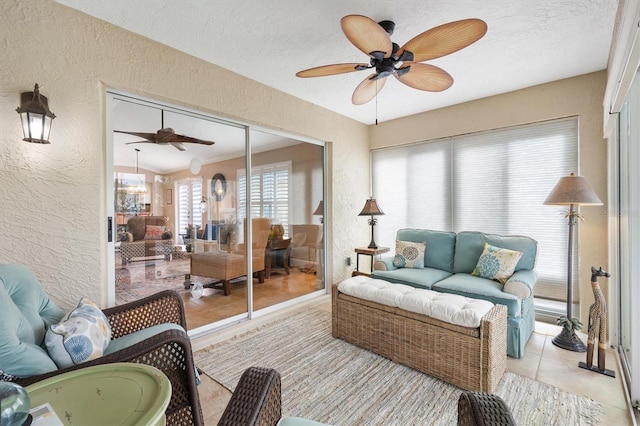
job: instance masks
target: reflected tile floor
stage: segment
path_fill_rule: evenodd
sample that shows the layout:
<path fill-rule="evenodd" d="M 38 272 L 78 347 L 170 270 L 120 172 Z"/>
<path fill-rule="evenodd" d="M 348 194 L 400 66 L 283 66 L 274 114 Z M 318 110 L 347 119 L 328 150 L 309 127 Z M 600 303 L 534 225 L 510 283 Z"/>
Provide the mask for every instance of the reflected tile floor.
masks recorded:
<path fill-rule="evenodd" d="M 607 349 L 606 368 L 616 372 L 615 378 L 592 372 L 578 367 L 578 362 L 586 362 L 586 354 L 563 350 L 552 344 L 552 340 L 560 331 L 560 327 L 536 321 L 536 330 L 525 348 L 525 355 L 522 359 L 507 358 L 507 370 L 514 373 L 557 387 L 565 391 L 591 398 L 601 403 L 602 407 L 598 420 L 600 425 L 626 426 L 634 424 L 629 414 L 619 369 L 613 349 Z M 202 383 L 199 387 L 200 398 L 206 425 L 216 425 L 232 394 L 209 377 L 203 374 Z M 278 316 L 290 314 L 291 308 L 285 312 L 272 314 L 253 321 L 251 325 L 243 324 L 194 341 L 194 351 L 242 333 Z M 331 311 L 330 296 L 324 296 L 294 309 L 305 309 L 310 306 Z M 586 336 L 581 334 L 582 341 L 586 343 Z"/>

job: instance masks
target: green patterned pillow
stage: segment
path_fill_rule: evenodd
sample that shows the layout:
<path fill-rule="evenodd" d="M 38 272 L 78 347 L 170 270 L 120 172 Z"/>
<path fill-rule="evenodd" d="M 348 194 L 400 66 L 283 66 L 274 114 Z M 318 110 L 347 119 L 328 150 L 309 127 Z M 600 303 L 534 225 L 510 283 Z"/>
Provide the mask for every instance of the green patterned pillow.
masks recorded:
<path fill-rule="evenodd" d="M 523 254 L 522 252 L 496 247 L 485 242 L 483 252 L 480 257 L 476 266 L 472 272 L 472 275 L 494 280 L 496 280 L 503 284 L 513 275 L 514 270 L 519 260 Z"/>
<path fill-rule="evenodd" d="M 393 260 L 393 265 L 397 268 L 414 268 L 419 269 L 424 268 L 424 259 L 426 247 L 426 242 L 414 242 L 402 241 L 396 240 L 395 256 Z"/>

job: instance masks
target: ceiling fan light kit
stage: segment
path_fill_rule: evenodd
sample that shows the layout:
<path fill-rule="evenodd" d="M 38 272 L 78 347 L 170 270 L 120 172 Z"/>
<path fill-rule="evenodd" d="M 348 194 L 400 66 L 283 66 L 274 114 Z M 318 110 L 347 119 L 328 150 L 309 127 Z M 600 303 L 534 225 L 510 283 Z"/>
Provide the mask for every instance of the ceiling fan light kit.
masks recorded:
<path fill-rule="evenodd" d="M 376 72 L 368 76 L 356 88 L 352 96 L 352 103 L 356 105 L 365 104 L 374 98 L 384 86 L 385 79 L 392 75 L 405 85 L 422 91 L 439 92 L 448 89 L 453 83 L 453 79 L 444 69 L 422 62 L 451 54 L 468 46 L 483 37 L 487 30 L 487 25 L 484 21 L 474 18 L 455 21 L 432 28 L 416 36 L 401 47 L 389 39 L 395 28 L 395 23 L 387 20 L 377 23 L 369 18 L 361 15 L 347 15 L 341 19 L 341 26 L 345 35 L 353 45 L 370 57 L 369 63 L 350 63 L 326 65 L 299 71 L 296 76 L 303 78 L 326 76 L 372 69 Z"/>

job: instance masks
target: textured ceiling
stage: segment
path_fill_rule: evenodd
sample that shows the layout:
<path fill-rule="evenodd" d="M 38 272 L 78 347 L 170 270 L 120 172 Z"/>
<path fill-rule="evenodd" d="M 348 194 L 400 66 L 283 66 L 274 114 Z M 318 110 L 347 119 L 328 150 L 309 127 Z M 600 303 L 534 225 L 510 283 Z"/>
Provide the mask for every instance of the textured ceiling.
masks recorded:
<path fill-rule="evenodd" d="M 56 0 L 64 4 L 292 95 L 367 124 L 384 121 L 556 80 L 606 69 L 618 4 L 618 0 L 402 0 L 323 0 L 275 0 L 267 1 L 245 0 Z M 358 106 L 351 105 L 351 93 L 370 72 L 364 71 L 334 76 L 300 79 L 294 75 L 299 70 L 327 64 L 350 62 L 367 62 L 367 57 L 350 43 L 341 31 L 340 19 L 347 14 L 362 14 L 376 21 L 393 20 L 396 24 L 392 40 L 400 45 L 427 29 L 452 21 L 468 18 L 480 18 L 488 24 L 488 32 L 481 40 L 458 52 L 429 62 L 448 71 L 456 81 L 450 89 L 439 93 L 424 92 L 410 88 L 390 77 L 375 101 Z"/>

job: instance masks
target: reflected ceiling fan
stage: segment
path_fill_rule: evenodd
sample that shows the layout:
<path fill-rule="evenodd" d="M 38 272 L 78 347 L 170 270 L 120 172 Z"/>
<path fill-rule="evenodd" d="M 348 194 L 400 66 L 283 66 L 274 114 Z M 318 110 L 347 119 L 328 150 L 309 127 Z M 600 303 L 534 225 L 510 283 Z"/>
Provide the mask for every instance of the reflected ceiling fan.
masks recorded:
<path fill-rule="evenodd" d="M 391 21 L 382 21 L 378 23 L 367 17 L 360 15 L 348 15 L 341 19 L 342 30 L 351 43 L 370 57 L 370 63 L 349 63 L 320 66 L 297 72 L 296 76 L 304 78 L 326 76 L 364 70 L 374 68 L 375 72 L 367 77 L 357 86 L 352 96 L 352 103 L 356 105 L 365 104 L 374 98 L 383 87 L 387 77 L 392 75 L 406 85 L 419 90 L 437 92 L 448 89 L 453 83 L 453 78 L 441 68 L 421 62 L 441 57 L 453 53 L 466 47 L 483 37 L 487 30 L 487 24 L 482 20 L 473 18 L 451 22 L 430 29 L 413 38 L 401 47 L 391 41 L 390 37 L 395 27 L 395 23 Z"/>
<path fill-rule="evenodd" d="M 114 130 L 114 132 L 132 135 L 145 139 L 146 140 L 125 143 L 127 144 L 150 143 L 161 145 L 171 145 L 181 151 L 185 151 L 186 149 L 182 143 L 193 143 L 205 145 L 213 145 L 215 142 L 195 138 L 175 133 L 174 129 L 168 127 L 164 128 L 164 110 L 161 110 L 161 129 L 154 133 L 149 133 L 125 131 Z"/>

